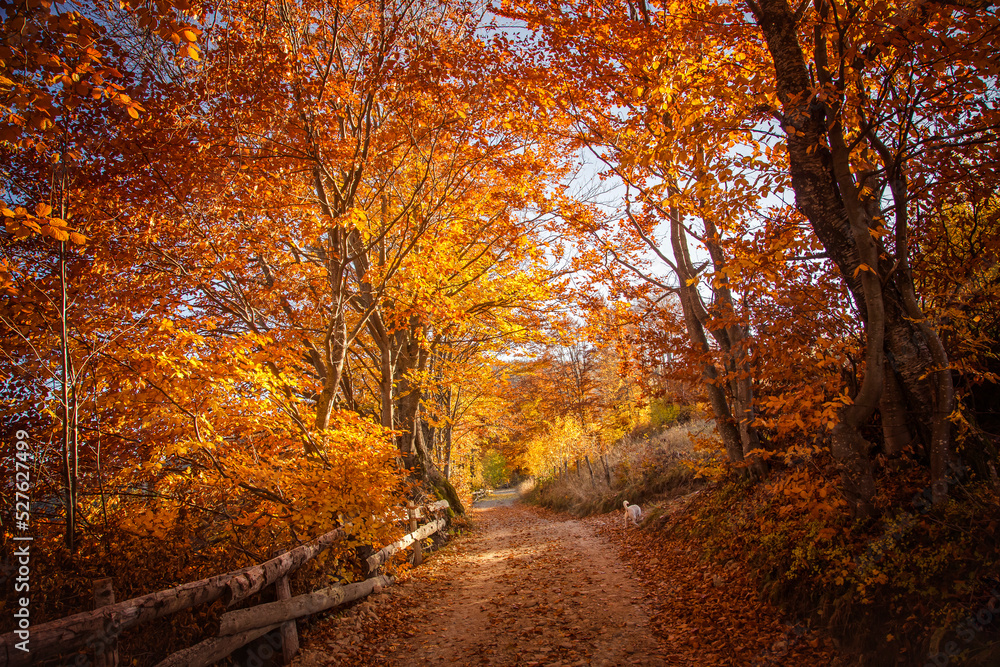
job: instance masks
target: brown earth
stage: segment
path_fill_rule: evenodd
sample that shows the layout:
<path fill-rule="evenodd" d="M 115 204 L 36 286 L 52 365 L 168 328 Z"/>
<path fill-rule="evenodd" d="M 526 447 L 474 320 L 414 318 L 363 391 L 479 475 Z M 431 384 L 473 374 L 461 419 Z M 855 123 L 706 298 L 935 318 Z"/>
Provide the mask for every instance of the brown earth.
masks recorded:
<path fill-rule="evenodd" d="M 455 540 L 404 576 L 398 584 L 335 617 L 314 624 L 303 633 L 303 649 L 295 664 L 301 667 L 372 665 L 406 667 L 417 665 L 493 665 L 498 666 L 635 665 L 704 666 L 793 665 L 807 667 L 840 664 L 833 641 L 804 627 L 791 625 L 759 593 L 741 563 L 713 564 L 700 560 L 700 549 L 668 529 L 673 517 L 682 515 L 695 494 L 659 503 L 657 525 L 624 529 L 622 511 L 581 519 L 514 502 L 512 493 L 480 504 L 471 513 L 477 530 Z"/>
<path fill-rule="evenodd" d="M 486 503 L 471 512 L 478 529 L 468 537 L 453 542 L 411 572 L 409 578 L 344 615 L 313 627 L 307 634 L 298 663 L 304 667 L 319 665 L 595 665 L 665 665 L 663 647 L 650 631 L 642 587 L 629 568 L 620 564 L 615 547 L 586 523 L 532 507 L 512 503 L 514 496 Z"/>

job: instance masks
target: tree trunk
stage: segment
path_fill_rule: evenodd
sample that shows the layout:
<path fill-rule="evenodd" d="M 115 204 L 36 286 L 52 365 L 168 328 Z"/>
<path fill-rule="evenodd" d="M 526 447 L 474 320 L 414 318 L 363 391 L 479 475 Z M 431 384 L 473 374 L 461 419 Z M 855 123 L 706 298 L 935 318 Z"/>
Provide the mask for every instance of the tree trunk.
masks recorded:
<path fill-rule="evenodd" d="M 895 456 L 901 453 L 914 440 L 907 423 L 905 398 L 899 386 L 895 371 L 887 359 L 883 380 L 884 385 L 880 403 L 881 423 L 884 442 L 884 448 L 887 455 Z"/>
<path fill-rule="evenodd" d="M 395 379 L 396 351 L 395 343 L 397 337 L 388 331 L 383 324 L 380 313 L 374 312 L 370 314 L 368 329 L 370 334 L 379 351 L 379 386 L 380 408 L 380 424 L 387 429 L 393 428 L 395 420 L 394 409 L 395 405 L 393 388 Z"/>
<path fill-rule="evenodd" d="M 409 376 L 409 371 L 416 371 L 418 377 L 426 368 L 429 359 L 430 351 L 419 344 L 419 331 L 415 325 L 408 330 L 408 342 L 403 345 L 397 359 L 397 384 L 399 392 L 398 428 L 402 433 L 397 440 L 397 444 L 406 466 L 411 470 L 413 475 L 435 489 L 444 499 L 448 500 L 456 513 L 464 514 L 464 507 L 459 498 L 456 489 L 437 467 L 424 439 L 424 429 L 420 415 L 420 407 L 422 392 L 419 381 Z"/>
<path fill-rule="evenodd" d="M 750 358 L 748 352 L 749 339 L 738 319 L 735 304 L 726 273 L 726 261 L 719 239 L 718 229 L 709 215 L 702 215 L 706 230 L 705 245 L 712 260 L 715 274 L 713 281 L 716 285 L 713 289 L 716 307 L 720 310 L 719 315 L 726 325 L 713 333 L 727 361 L 727 368 L 732 378 L 732 412 L 737 421 L 744 456 L 760 448 L 759 436 L 753 423 L 755 418 L 753 403 L 753 375 L 750 368 Z M 754 456 L 751 462 L 751 469 L 759 479 L 767 473 L 767 465 L 760 457 Z M 690 258 L 685 256 L 684 263 L 690 268 Z"/>
<path fill-rule="evenodd" d="M 323 387 L 317 400 L 315 425 L 317 430 L 327 429 L 332 411 L 336 394 L 340 386 L 341 377 L 347 352 L 348 341 L 347 322 L 342 308 L 338 307 L 332 321 L 329 323 L 324 342 L 324 350 L 325 354 L 324 365 Z"/>
<path fill-rule="evenodd" d="M 866 372 L 853 404 L 844 408 L 833 434 L 832 448 L 843 464 L 857 506 L 870 505 L 874 484 L 868 448 L 858 429 L 882 402 L 884 419 L 897 420 L 898 398 L 883 395 L 887 365 L 894 370 L 911 422 L 931 455 L 932 480 L 938 490 L 945 474 L 949 440 L 943 414 L 951 405 L 946 359 L 938 337 L 915 313 L 905 283 L 912 283 L 907 266 L 905 243 L 898 247 L 895 259 L 871 233 L 873 211 L 877 206 L 864 191 L 872 185 L 863 175 L 857 183 L 852 171 L 837 103 L 831 106 L 812 95 L 814 89 L 799 41 L 795 16 L 785 0 L 747 1 L 764 35 L 775 69 L 778 96 L 782 104 L 782 124 L 786 129 L 792 182 L 798 208 L 804 213 L 849 288 L 864 319 L 866 335 Z M 825 65 L 826 36 L 817 28 L 815 69 L 820 79 L 829 78 Z M 821 13 L 827 10 L 821 1 L 817 6 Z M 897 218 L 897 229 L 906 222 Z M 944 498 L 936 493 L 935 502 Z"/>
<path fill-rule="evenodd" d="M 719 375 L 717 367 L 710 357 L 710 350 L 707 337 L 701 320 L 697 317 L 696 288 L 692 282 L 695 278 L 686 260 L 687 255 L 685 231 L 679 220 L 679 213 L 671 210 L 670 221 L 672 248 L 675 258 L 679 282 L 679 294 L 684 318 L 690 339 L 695 349 L 702 357 L 702 381 L 714 413 L 717 427 L 730 461 L 734 463 L 740 463 L 745 459 L 741 437 L 732 415 Z"/>
<path fill-rule="evenodd" d="M 77 467 L 71 433 L 71 423 L 70 390 L 71 374 L 69 364 L 68 317 L 68 301 L 66 255 L 66 241 L 60 242 L 59 260 L 60 284 L 60 303 L 59 307 L 60 329 L 61 377 L 62 411 L 62 454 L 64 473 L 66 524 L 64 537 L 67 548 L 73 553 L 76 549 L 75 535 L 76 527 L 76 474 Z"/>
<path fill-rule="evenodd" d="M 445 479 L 450 479 L 451 469 L 452 441 L 452 425 L 448 424 L 445 431 L 444 454 L 444 463 L 443 472 Z"/>

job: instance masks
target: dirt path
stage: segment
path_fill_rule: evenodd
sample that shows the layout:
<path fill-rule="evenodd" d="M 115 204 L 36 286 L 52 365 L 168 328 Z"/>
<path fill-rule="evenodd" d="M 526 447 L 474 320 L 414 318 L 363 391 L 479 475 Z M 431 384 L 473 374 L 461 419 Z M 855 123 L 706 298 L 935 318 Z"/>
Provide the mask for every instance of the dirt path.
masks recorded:
<path fill-rule="evenodd" d="M 471 512 L 478 528 L 471 536 L 447 547 L 413 572 L 409 580 L 355 609 L 350 615 L 317 626 L 308 633 L 300 665 L 461 665 L 665 665 L 660 644 L 648 628 L 648 613 L 638 581 L 618 562 L 616 548 L 596 533 L 591 525 L 513 502 L 513 494 L 483 502 Z"/>

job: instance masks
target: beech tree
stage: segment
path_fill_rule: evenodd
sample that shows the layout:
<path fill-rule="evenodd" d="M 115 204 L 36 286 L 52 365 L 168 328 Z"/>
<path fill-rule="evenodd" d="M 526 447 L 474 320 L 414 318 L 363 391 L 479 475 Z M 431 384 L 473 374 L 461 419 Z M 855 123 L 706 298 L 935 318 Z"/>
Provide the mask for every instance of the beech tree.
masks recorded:
<path fill-rule="evenodd" d="M 868 455 L 870 446 L 858 430 L 877 408 L 881 409 L 886 448 L 893 453 L 915 439 L 929 458 L 935 505 L 943 501 L 948 487 L 944 479 L 952 453 L 950 433 L 954 407 L 953 373 L 937 327 L 920 308 L 912 274 L 910 232 L 913 216 L 940 194 L 946 178 L 952 187 L 968 186 L 954 179 L 951 165 L 972 157 L 984 164 L 995 163 L 996 106 L 976 101 L 995 74 L 985 60 L 997 37 L 996 16 L 962 4 L 924 3 L 911 9 L 881 4 L 857 8 L 824 2 L 802 5 L 797 15 L 785 1 L 748 2 L 772 57 L 780 111 L 776 109 L 787 138 L 789 169 L 797 203 L 851 290 L 866 332 L 865 378 L 833 431 L 833 453 L 846 462 L 848 485 L 859 504 L 869 512 L 874 486 Z"/>
<path fill-rule="evenodd" d="M 740 311 L 729 284 L 733 275 L 724 245 L 726 231 L 737 228 L 774 176 L 756 158 L 761 149 L 752 133 L 753 119 L 742 104 L 713 105 L 712 94 L 736 96 L 725 90 L 748 91 L 751 79 L 737 71 L 745 53 L 717 71 L 705 72 L 704 60 L 723 57 L 733 43 L 707 34 L 726 22 L 730 10 L 706 5 L 681 14 L 641 12 L 629 4 L 609 3 L 597 5 L 553 5 L 544 9 L 512 4 L 507 11 L 544 34 L 543 78 L 556 80 L 554 87 L 567 91 L 552 113 L 564 116 L 558 131 L 572 136 L 602 159 L 608 174 L 626 184 L 622 225 L 592 213 L 570 224 L 595 247 L 595 260 L 610 259 L 654 288 L 660 298 L 667 293 L 677 295 L 690 345 L 698 352 L 703 390 L 709 397 L 729 459 L 738 464 L 761 446 L 755 423 L 749 332 L 746 314 Z M 648 252 L 674 274 L 668 278 L 658 277 L 639 256 Z M 591 97 L 572 93 L 572 80 L 591 80 Z M 692 241 L 709 254 L 709 265 L 694 261 L 691 246 Z M 733 155 L 737 147 L 748 148 L 749 156 Z M 764 465 L 756 458 L 750 464 L 761 474 Z M 685 40 L 666 41 L 673 34 L 686 34 Z M 667 226 L 666 239 L 656 238 L 660 227 Z M 726 37 L 739 39 L 738 28 Z"/>
<path fill-rule="evenodd" d="M 84 6 L 83 17 L 23 9 L 3 25 L 11 36 L 34 21 L 54 35 L 39 54 L 12 36 L 20 64 L 4 71 L 6 154 L 3 318 L 6 361 L 29 373 L 6 378 L 6 415 L 49 412 L 62 427 L 61 454 L 39 458 L 44 477 L 61 465 L 68 545 L 75 546 L 77 493 L 100 495 L 99 514 L 88 504 L 82 518 L 88 534 L 110 534 L 116 526 L 142 535 L 161 535 L 184 523 L 183 512 L 198 512 L 203 520 L 187 522 L 196 540 L 223 520 L 240 540 L 308 533 L 325 522 L 381 513 L 400 493 L 400 471 L 409 468 L 460 507 L 460 499 L 435 464 L 426 405 L 435 391 L 436 358 L 473 360 L 526 336 L 539 305 L 556 289 L 546 259 L 545 222 L 553 185 L 563 172 L 564 142 L 535 135 L 531 107 L 516 94 L 519 77 L 501 46 L 481 40 L 469 6 L 423 3 L 338 5 L 245 2 L 208 14 L 180 7 Z M 18 116 L 33 95 L 51 95 L 50 72 L 78 63 L 53 80 L 65 90 L 64 115 Z M 392 527 L 365 526 L 376 540 Z"/>
<path fill-rule="evenodd" d="M 766 423 L 756 418 L 753 316 L 736 307 L 732 287 L 768 254 L 781 253 L 791 262 L 829 261 L 852 296 L 857 328 L 864 330 L 864 358 L 848 366 L 839 396 L 825 396 L 824 415 L 833 416 L 830 443 L 855 510 L 870 515 L 875 487 L 871 444 L 860 433 L 878 410 L 884 451 L 893 457 L 911 446 L 930 467 L 937 504 L 942 501 L 952 442 L 949 423 L 955 419 L 951 364 L 935 323 L 924 314 L 913 286 L 911 228 L 939 201 L 952 199 L 947 187 L 970 193 L 975 178 L 993 182 L 984 165 L 995 164 L 995 104 L 982 98 L 996 72 L 986 53 L 997 36 L 994 15 L 979 15 L 971 5 L 927 3 L 911 8 L 880 3 L 871 7 L 805 2 L 792 9 L 785 1 L 746 4 L 619 2 L 537 6 L 505 2 L 502 11 L 535 31 L 523 46 L 527 59 L 537 58 L 538 76 L 548 84 L 537 96 L 539 106 L 552 107 L 546 91 L 558 90 L 556 113 L 566 120 L 556 130 L 592 147 L 635 195 L 624 209 L 624 232 L 584 220 L 573 227 L 595 237 L 594 248 L 664 293 L 676 292 L 692 346 L 704 354 L 717 348 L 725 373 L 702 356 L 703 379 L 731 459 L 739 460 L 758 439 L 752 431 Z M 734 253 L 762 201 L 790 186 L 796 197 L 795 215 L 767 214 L 794 226 L 804 216 L 822 251 L 795 256 L 775 248 L 744 257 Z M 676 274 L 664 282 L 632 254 L 643 246 Z M 712 307 L 705 307 L 696 280 L 706 266 L 711 266 Z M 697 240 L 708 256 L 709 265 L 690 260 L 689 237 Z M 591 81 L 592 95 L 574 95 L 572 80 Z M 669 225 L 668 242 L 656 237 L 660 222 Z M 850 324 L 834 336 L 852 335 Z"/>

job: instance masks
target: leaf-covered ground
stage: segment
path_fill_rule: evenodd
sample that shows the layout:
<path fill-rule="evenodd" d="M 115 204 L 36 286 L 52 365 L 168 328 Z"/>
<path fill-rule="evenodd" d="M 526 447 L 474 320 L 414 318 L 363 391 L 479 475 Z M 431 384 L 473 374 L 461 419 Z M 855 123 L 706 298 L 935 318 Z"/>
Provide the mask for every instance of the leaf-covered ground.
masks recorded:
<path fill-rule="evenodd" d="M 643 584 L 651 610 L 650 628 L 668 647 L 666 655 L 670 665 L 765 665 L 827 666 L 838 663 L 832 640 L 815 634 L 807 628 L 788 623 L 772 605 L 762 599 L 739 563 L 734 560 L 721 566 L 701 561 L 698 546 L 680 538 L 672 532 L 672 517 L 684 512 L 690 496 L 668 502 L 664 508 L 666 517 L 640 530 L 622 530 L 620 512 L 591 517 L 583 521 L 616 545 L 620 557 Z"/>
<path fill-rule="evenodd" d="M 305 634 L 299 665 L 534 665 L 830 665 L 834 658 L 827 641 L 788 627 L 773 608 L 761 601 L 736 564 L 718 569 L 698 561 L 696 548 L 673 539 L 668 532 L 623 528 L 621 512 L 581 520 L 518 503 L 472 510 L 478 529 L 432 556 L 403 582 L 338 616 L 312 626 Z"/>

